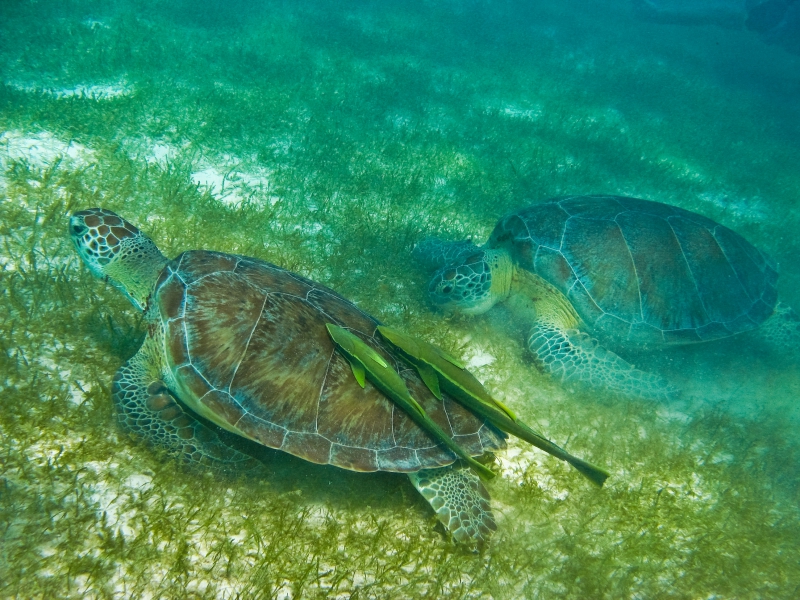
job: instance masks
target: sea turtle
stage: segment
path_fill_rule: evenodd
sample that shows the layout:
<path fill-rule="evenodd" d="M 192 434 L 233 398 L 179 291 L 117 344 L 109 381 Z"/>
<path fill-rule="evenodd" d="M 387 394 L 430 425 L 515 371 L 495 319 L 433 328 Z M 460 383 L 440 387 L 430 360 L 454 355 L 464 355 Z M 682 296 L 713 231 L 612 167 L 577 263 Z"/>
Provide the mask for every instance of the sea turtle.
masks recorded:
<path fill-rule="evenodd" d="M 119 288 L 144 315 L 149 331 L 138 353 L 120 368 L 113 380 L 112 392 L 119 422 L 123 428 L 190 462 L 216 467 L 250 463 L 251 458 L 223 442 L 214 425 L 267 447 L 279 449 L 309 461 L 357 471 L 405 472 L 458 542 L 481 545 L 496 528 L 485 486 L 471 470 L 455 462 L 457 457 L 378 390 L 382 375 L 370 371 L 365 382 L 364 368 L 380 364 L 395 380 L 387 385 L 393 393 L 413 397 L 420 407 L 470 458 L 504 448 L 506 436 L 489 421 L 444 395 L 432 393 L 413 368 L 404 367 L 392 353 L 392 348 L 378 333 L 379 322 L 330 289 L 272 264 L 253 258 L 201 250 L 187 251 L 169 261 L 153 242 L 133 225 L 107 209 L 88 209 L 73 214 L 68 229 L 77 251 L 92 273 Z M 573 457 L 531 431 L 533 443 L 568 462 L 600 485 L 608 474 Z M 337 344 L 350 349 L 356 356 L 337 350 Z"/>
<path fill-rule="evenodd" d="M 704 216 L 662 203 L 628 197 L 595 195 L 563 197 L 527 207 L 502 217 L 485 245 L 479 248 L 470 241 L 444 242 L 429 237 L 418 244 L 413 254 L 430 267 L 440 267 L 427 287 L 431 301 L 439 307 L 479 315 L 501 301 L 517 316 L 516 322 L 531 324 L 527 343 L 537 365 L 558 379 L 643 397 L 668 398 L 679 391 L 656 375 L 638 370 L 590 337 L 583 328 L 611 348 L 647 347 L 708 341 L 751 330 L 768 320 L 767 334 L 790 346 L 799 340 L 797 314 L 777 301 L 777 268 L 775 262 L 733 231 Z"/>

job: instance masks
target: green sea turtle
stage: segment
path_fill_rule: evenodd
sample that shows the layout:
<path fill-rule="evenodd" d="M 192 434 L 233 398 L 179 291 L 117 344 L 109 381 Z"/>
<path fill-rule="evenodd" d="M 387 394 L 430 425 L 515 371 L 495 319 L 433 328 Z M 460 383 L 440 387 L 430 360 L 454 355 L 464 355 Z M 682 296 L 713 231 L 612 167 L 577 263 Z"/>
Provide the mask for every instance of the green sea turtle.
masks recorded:
<path fill-rule="evenodd" d="M 504 448 L 506 436 L 489 421 L 446 396 L 434 395 L 413 369 L 404 367 L 378 332 L 379 322 L 330 289 L 259 259 L 200 250 L 188 251 L 169 261 L 138 228 L 107 209 L 77 211 L 70 219 L 69 230 L 77 251 L 92 273 L 119 288 L 144 315 L 149 330 L 140 350 L 118 370 L 111 389 L 119 421 L 123 428 L 186 460 L 214 467 L 249 463 L 253 459 L 226 444 L 205 421 L 264 446 L 279 449 L 309 461 L 357 471 L 405 472 L 458 542 L 482 544 L 496 528 L 485 486 L 471 470 L 456 463 L 457 456 L 419 425 L 427 417 L 470 458 Z M 599 485 L 608 474 L 555 448 L 546 450 L 572 464 Z M 378 389 L 383 384 L 391 394 L 414 397 L 423 416 L 414 420 Z"/>
<path fill-rule="evenodd" d="M 790 347 L 800 340 L 797 315 L 789 308 L 776 302 L 777 264 L 735 232 L 699 214 L 653 201 L 617 196 L 570 196 L 523 208 L 501 218 L 486 244 L 479 248 L 470 241 L 444 242 L 429 237 L 418 244 L 413 254 L 430 267 L 440 267 L 427 288 L 432 302 L 441 308 L 479 315 L 501 301 L 516 315 L 515 323 L 530 324 L 527 343 L 537 365 L 558 379 L 642 397 L 667 398 L 679 391 L 658 376 L 637 369 L 589 336 L 596 336 L 605 345 L 617 349 L 709 341 L 751 330 L 763 324 L 767 335 Z"/>

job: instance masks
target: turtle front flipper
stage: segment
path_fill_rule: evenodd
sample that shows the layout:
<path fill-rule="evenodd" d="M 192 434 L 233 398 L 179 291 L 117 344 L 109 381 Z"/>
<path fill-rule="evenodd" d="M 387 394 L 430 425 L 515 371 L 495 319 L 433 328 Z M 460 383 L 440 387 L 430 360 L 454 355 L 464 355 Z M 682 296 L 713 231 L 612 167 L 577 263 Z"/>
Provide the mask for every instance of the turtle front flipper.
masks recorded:
<path fill-rule="evenodd" d="M 583 384 L 598 390 L 606 390 L 640 398 L 663 400 L 673 398 L 679 394 L 678 388 L 669 384 L 661 377 L 638 369 L 611 351 L 606 349 L 587 334 L 576 329 L 563 329 L 554 324 L 539 318 L 532 329 L 528 341 L 528 346 L 537 365 L 559 381 Z"/>
<path fill-rule="evenodd" d="M 611 351 L 603 347 L 593 338 L 578 329 L 582 322 L 574 307 L 560 291 L 540 277 L 522 269 L 517 269 L 514 276 L 513 291 L 506 304 L 518 318 L 529 318 L 534 323 L 526 342 L 537 366 L 561 382 L 579 383 L 599 391 L 604 390 L 629 396 L 651 399 L 670 399 L 680 394 L 679 390 L 658 376 L 638 369 Z"/>
<path fill-rule="evenodd" d="M 115 375 L 112 386 L 112 395 L 116 409 L 118 421 L 123 429 L 185 461 L 221 470 L 239 470 L 253 467 L 258 463 L 255 459 L 234 449 L 222 442 L 216 433 L 185 410 L 169 393 L 148 353 L 152 341 L 148 337 L 139 352 L 122 366 Z"/>
<path fill-rule="evenodd" d="M 412 483 L 433 508 L 439 520 L 450 532 L 456 542 L 482 548 L 497 528 L 491 508 L 488 492 L 478 477 L 469 469 L 462 466 L 452 466 L 443 468 L 423 470 L 409 474 Z"/>

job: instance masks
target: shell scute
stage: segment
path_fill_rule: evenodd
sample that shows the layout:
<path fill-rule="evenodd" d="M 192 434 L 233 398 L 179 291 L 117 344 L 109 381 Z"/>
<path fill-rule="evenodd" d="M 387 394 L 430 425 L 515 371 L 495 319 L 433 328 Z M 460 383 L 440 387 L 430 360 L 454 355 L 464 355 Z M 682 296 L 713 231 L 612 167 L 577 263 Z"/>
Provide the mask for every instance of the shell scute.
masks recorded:
<path fill-rule="evenodd" d="M 774 310 L 775 305 L 778 299 L 778 292 L 775 284 L 765 286 L 765 288 L 761 298 L 762 301 L 770 306 L 771 309 L 770 316 Z"/>
<path fill-rule="evenodd" d="M 668 332 L 662 330 L 647 323 L 636 323 L 631 325 L 627 337 L 624 341 L 636 340 L 640 343 L 646 345 L 650 344 L 657 345 L 662 344 L 666 342 L 666 336 Z M 698 341 L 695 333 L 694 341 Z M 679 330 L 682 331 L 695 331 L 693 330 Z"/>
<path fill-rule="evenodd" d="M 694 221 L 680 217 L 671 217 L 669 221 L 680 242 L 690 270 L 709 320 L 713 322 L 726 323 L 746 313 L 752 304 L 730 263 L 711 231 Z"/>
<path fill-rule="evenodd" d="M 763 322 L 773 314 L 775 302 L 777 298 L 775 297 L 766 301 L 764 299 L 760 299 L 754 303 L 754 304 L 748 315 L 754 322 L 759 323 Z"/>
<path fill-rule="evenodd" d="M 321 464 L 328 464 L 331 459 L 331 454 L 332 442 L 320 435 L 292 431 L 288 431 L 284 439 L 280 449 L 291 454 L 314 463 Z"/>
<path fill-rule="evenodd" d="M 532 234 L 537 243 L 552 249 L 558 249 L 562 246 L 562 242 L 565 229 L 566 223 L 569 218 L 568 212 L 558 204 L 553 203 L 539 213 L 536 218 L 536 224 L 532 227 L 529 225 Z"/>
<path fill-rule="evenodd" d="M 469 446 L 478 446 L 482 443 L 480 435 L 478 432 L 464 435 L 454 435 L 453 438 L 455 442 L 459 444 L 463 444 Z"/>
<path fill-rule="evenodd" d="M 648 214 L 627 213 L 619 216 L 617 220 L 633 262 L 640 295 L 642 321 L 662 330 L 694 329 L 708 320 L 701 297 L 679 240 L 669 222 L 659 216 Z"/>
<path fill-rule="evenodd" d="M 437 446 L 430 446 L 416 449 L 416 455 L 421 464 L 439 466 L 450 464 L 451 460 L 447 459 L 447 454 L 442 452 Z M 454 437 L 454 441 L 460 445 L 464 446 L 464 439 L 460 437 Z"/>
<path fill-rule="evenodd" d="M 663 333 L 663 339 L 666 344 L 680 344 L 693 343 L 702 341 L 697 329 L 681 329 L 683 330 L 665 331 Z"/>
<path fill-rule="evenodd" d="M 640 296 L 636 272 L 630 252 L 618 224 L 614 221 L 577 218 L 571 218 L 567 223 L 562 252 L 574 270 L 578 279 L 598 306 L 606 313 L 611 313 L 629 323 L 641 320 Z"/>
<path fill-rule="evenodd" d="M 625 210 L 618 197 L 612 196 L 577 196 L 563 199 L 557 203 L 564 211 L 572 217 L 577 217 L 585 219 L 591 219 L 614 220 L 619 213 Z"/>
<path fill-rule="evenodd" d="M 268 294 L 256 326 L 251 331 L 247 339 L 247 346 L 231 382 L 231 391 L 247 410 L 257 417 L 286 427 L 293 431 L 315 432 L 319 397 L 333 350 L 333 346 L 327 335 L 324 321 L 319 313 L 307 303 L 294 297 L 281 294 Z"/>
<path fill-rule="evenodd" d="M 261 290 L 230 271 L 210 273 L 187 287 L 184 320 L 188 347 L 192 362 L 214 387 L 221 389 L 228 388 L 248 349 L 248 344 L 260 320 L 266 297 Z"/>
<path fill-rule="evenodd" d="M 724 324 L 726 328 L 731 332 L 729 335 L 746 331 L 753 329 L 756 325 L 748 314 L 744 314 L 733 320 L 729 321 Z"/>
<path fill-rule="evenodd" d="M 276 449 L 280 449 L 288 432 L 286 428 L 265 420 L 259 419 L 248 413 L 243 416 L 236 425 L 236 430 L 244 436 L 265 446 Z"/>
<path fill-rule="evenodd" d="M 501 221 L 501 228 L 495 237 L 495 243 L 499 244 L 508 242 L 516 244 L 526 240 L 530 240 L 531 237 L 524 219 L 517 215 L 511 215 Z"/>
<path fill-rule="evenodd" d="M 376 451 L 372 449 L 362 448 L 332 444 L 330 454 L 332 463 L 347 469 L 364 472 L 370 472 L 379 470 L 379 464 Z"/>
<path fill-rule="evenodd" d="M 733 269 L 748 298 L 752 301 L 759 300 L 767 287 L 775 288 L 777 281 L 777 271 L 773 262 L 767 259 L 751 245 L 742 243 L 743 239 L 727 228 L 718 225 L 713 231 L 713 235 Z"/>
<path fill-rule="evenodd" d="M 157 295 L 160 288 L 169 278 L 173 276 L 174 272 L 173 267 L 175 266 L 175 262 L 173 261 L 163 269 L 158 278 L 154 288 L 154 296 L 158 296 Z"/>
<path fill-rule="evenodd" d="M 541 245 L 555 250 L 561 247 L 565 224 L 570 216 L 557 202 L 543 205 L 537 205 L 523 209 L 516 214 L 512 214 L 501 222 L 503 226 L 513 232 L 512 243 L 521 242 L 525 240 L 530 240 L 534 247 Z"/>
<path fill-rule="evenodd" d="M 700 214 L 691 212 L 677 207 L 672 207 L 675 214 L 667 220 L 674 218 L 682 218 L 692 222 L 696 225 L 703 227 L 712 232 L 716 228 L 722 226 L 711 219 Z"/>
<path fill-rule="evenodd" d="M 191 394 L 193 398 L 201 398 L 212 389 L 207 382 L 198 372 L 193 365 L 189 364 L 182 367 L 178 368 L 176 372 L 186 390 Z"/>
<path fill-rule="evenodd" d="M 209 411 L 224 422 L 234 427 L 245 414 L 245 412 L 242 407 L 231 395 L 226 392 L 218 390 L 213 390 L 200 398 L 200 403 Z"/>
<path fill-rule="evenodd" d="M 346 327 L 362 332 L 367 336 L 373 336 L 379 323 L 358 309 L 350 302 L 332 291 L 325 289 L 315 288 L 309 292 L 307 299 L 315 308 L 332 320 L 339 321 L 342 314 L 347 314 Z"/>
<path fill-rule="evenodd" d="M 167 320 L 176 319 L 183 315 L 186 286 L 180 279 L 174 276 L 169 276 L 157 286 L 155 297 L 162 320 Z M 164 274 L 170 273 L 168 269 L 165 269 Z"/>
<path fill-rule="evenodd" d="M 238 257 L 221 253 L 208 251 L 188 251 L 178 256 L 173 262 L 178 264 L 182 279 L 189 285 L 209 274 L 229 271 L 233 271 L 236 267 L 239 261 Z"/>
<path fill-rule="evenodd" d="M 539 242 L 531 236 L 528 227 L 534 220 L 526 220 L 524 210 L 519 213 L 513 213 L 501 219 L 493 231 L 487 244 L 489 248 L 505 249 L 523 266 L 530 269 L 535 257 Z"/>
<path fill-rule="evenodd" d="M 564 294 L 567 294 L 577 280 L 572 268 L 564 256 L 560 251 L 540 246 L 532 263 L 533 267 L 532 270 L 551 283 Z M 526 263 L 519 261 L 523 267 Z"/>
<path fill-rule="evenodd" d="M 365 388 L 352 385 L 353 376 L 349 364 L 337 353 L 332 356 L 324 387 L 321 392 L 317 423 L 319 433 L 340 444 L 347 444 L 384 450 L 394 447 L 395 441 L 392 423 L 393 403 L 377 391 L 371 383 L 367 382 Z M 345 397 L 351 401 L 337 403 L 336 399 Z"/>
<path fill-rule="evenodd" d="M 452 414 L 445 408 L 450 408 L 446 403 L 435 398 L 425 386 L 419 380 L 412 376 L 410 371 L 405 370 L 400 373 L 403 378 L 410 393 L 433 420 L 437 422 L 446 434 L 452 437 L 454 433 L 453 429 L 456 410 Z M 397 409 L 392 412 L 392 426 L 395 443 L 400 446 L 420 449 L 425 448 L 435 448 L 434 454 L 447 456 L 448 452 L 440 448 L 429 434 L 420 428 L 405 414 L 403 410 Z M 480 425 L 480 421 L 472 423 L 472 427 L 459 431 L 459 433 L 471 433 L 477 430 Z M 456 419 L 455 423 L 456 429 L 459 423 Z M 473 426 L 478 423 L 478 427 Z"/>
<path fill-rule="evenodd" d="M 566 296 L 585 323 L 591 326 L 595 324 L 605 313 L 596 303 L 580 281 L 571 286 Z"/>
<path fill-rule="evenodd" d="M 266 293 L 282 293 L 304 298 L 313 287 L 313 283 L 297 275 L 291 274 L 278 267 L 249 259 L 243 258 L 235 269 L 238 275 Z"/>
<path fill-rule="evenodd" d="M 479 433 L 481 428 L 470 425 L 475 423 L 470 413 L 465 410 L 462 405 L 445 396 L 440 402 L 426 390 L 425 398 L 428 402 L 424 406 L 427 411 L 436 412 L 441 411 L 449 424 L 450 425 L 449 432 L 459 444 L 472 445 L 480 445 L 480 440 Z M 418 393 L 414 396 L 418 398 L 422 395 Z"/>
<path fill-rule="evenodd" d="M 186 337 L 183 320 L 168 323 L 166 327 L 166 345 L 168 364 L 173 369 L 190 363 L 191 359 L 189 353 Z"/>
<path fill-rule="evenodd" d="M 701 340 L 707 341 L 729 336 L 733 333 L 724 324 L 717 322 L 712 322 L 697 328 L 697 333 Z"/>
<path fill-rule="evenodd" d="M 631 213 L 649 215 L 665 219 L 680 212 L 683 213 L 691 214 L 676 207 L 658 202 L 625 197 L 616 197 L 618 202 L 624 210 L 619 216 L 626 214 L 630 217 Z"/>
<path fill-rule="evenodd" d="M 412 472 L 421 469 L 421 464 L 416 452 L 412 449 L 406 448 L 394 447 L 386 450 L 379 450 L 377 453 L 377 459 L 379 470 L 390 470 L 400 472 Z"/>

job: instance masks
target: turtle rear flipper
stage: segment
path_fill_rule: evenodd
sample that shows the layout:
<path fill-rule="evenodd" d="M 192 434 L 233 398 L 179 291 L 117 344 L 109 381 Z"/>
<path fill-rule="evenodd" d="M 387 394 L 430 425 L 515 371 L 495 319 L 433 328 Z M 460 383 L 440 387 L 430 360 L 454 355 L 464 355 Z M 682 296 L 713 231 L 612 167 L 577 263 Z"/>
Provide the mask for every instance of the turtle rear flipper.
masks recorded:
<path fill-rule="evenodd" d="M 528 346 L 537 365 L 559 381 L 584 384 L 594 389 L 621 393 L 628 396 L 659 400 L 666 400 L 678 396 L 680 391 L 657 375 L 637 369 L 632 365 L 611 351 L 606 349 L 587 334 L 575 329 L 562 329 L 539 319 L 532 329 L 528 341 Z"/>
<path fill-rule="evenodd" d="M 784 303 L 778 302 L 773 313 L 761 326 L 757 331 L 758 335 L 778 351 L 791 353 L 797 356 L 800 352 L 800 316 L 791 307 Z"/>
<path fill-rule="evenodd" d="M 118 421 L 123 428 L 150 443 L 185 461 L 225 471 L 248 469 L 258 465 L 255 459 L 234 449 L 222 442 L 216 433 L 184 409 L 169 393 L 147 352 L 152 343 L 149 337 L 138 353 L 124 364 L 115 375 L 112 386 L 112 395 L 117 412 Z"/>
<path fill-rule="evenodd" d="M 489 494 L 480 480 L 470 469 L 460 466 L 421 470 L 409 474 L 412 483 L 433 508 L 439 520 L 448 530 L 456 542 L 482 548 L 497 528 L 491 508 Z"/>

